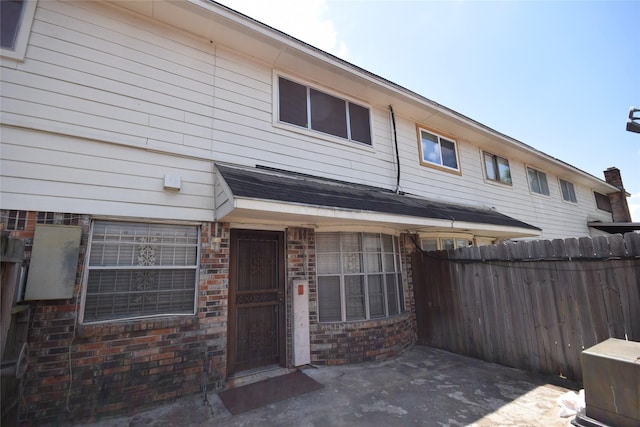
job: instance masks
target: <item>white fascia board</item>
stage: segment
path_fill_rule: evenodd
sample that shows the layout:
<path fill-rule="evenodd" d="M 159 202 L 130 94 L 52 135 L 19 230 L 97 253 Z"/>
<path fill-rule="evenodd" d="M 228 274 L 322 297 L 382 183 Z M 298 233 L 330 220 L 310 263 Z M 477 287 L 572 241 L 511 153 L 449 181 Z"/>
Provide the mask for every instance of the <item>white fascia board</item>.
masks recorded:
<path fill-rule="evenodd" d="M 533 237 L 541 234 L 539 230 L 535 230 L 517 227 L 495 225 L 409 216 L 368 211 L 359 211 L 344 209 L 323 207 L 292 203 L 244 198 L 235 198 L 233 204 L 234 208 L 250 211 L 276 213 L 284 215 L 293 215 L 319 217 L 327 219 L 359 221 L 379 224 L 384 223 L 409 229 L 433 228 L 459 230 L 478 230 L 492 232 L 498 232 L 502 235 L 509 235 L 521 237 Z"/>
<path fill-rule="evenodd" d="M 477 233 L 477 231 L 483 231 L 494 232 L 498 231 L 505 234 L 516 235 L 523 237 L 534 237 L 542 234 L 541 230 L 518 227 L 478 223 L 455 221 L 454 224 L 456 229 L 470 229 Z"/>
<path fill-rule="evenodd" d="M 234 203 L 234 207 L 239 209 L 257 211 L 287 214 L 318 217 L 334 219 L 344 219 L 368 222 L 389 223 L 415 227 L 415 226 L 421 226 L 442 227 L 451 225 L 451 220 L 444 220 L 412 217 L 368 211 L 358 211 L 345 209 L 322 207 L 309 205 L 263 200 L 243 198 L 235 198 Z"/>

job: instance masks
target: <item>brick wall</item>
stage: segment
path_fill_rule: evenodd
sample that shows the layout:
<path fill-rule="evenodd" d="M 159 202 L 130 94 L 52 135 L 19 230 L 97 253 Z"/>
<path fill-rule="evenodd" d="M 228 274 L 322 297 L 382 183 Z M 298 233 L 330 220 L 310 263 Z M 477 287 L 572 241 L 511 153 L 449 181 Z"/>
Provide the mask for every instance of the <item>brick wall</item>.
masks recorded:
<path fill-rule="evenodd" d="M 631 217 L 621 176 L 620 170 L 614 167 L 611 167 L 604 171 L 604 174 L 606 182 L 618 188 L 618 192 L 608 194 L 612 212 L 613 222 L 632 222 Z"/>
<path fill-rule="evenodd" d="M 222 239 L 219 250 L 214 250 L 212 241 L 216 231 L 211 223 L 201 226 L 200 264 L 196 315 L 174 316 L 81 325 L 77 323 L 80 300 L 76 297 L 66 300 L 25 302 L 32 305 L 29 334 L 30 352 L 30 366 L 25 376 L 21 418 L 25 425 L 51 424 L 94 421 L 108 416 L 133 413 L 184 395 L 200 392 L 204 364 L 211 390 L 224 388 L 226 377 L 229 256 L 229 225 L 218 225 L 217 233 Z M 287 289 L 296 278 L 309 280 L 312 363 L 323 364 L 355 363 L 392 357 L 414 344 L 416 335 L 411 267 L 407 257 L 414 247 L 406 234 L 400 238 L 406 311 L 392 318 L 341 324 L 321 324 L 317 322 L 317 293 L 315 277 L 315 231 L 307 228 L 289 228 L 286 233 Z M 62 223 L 82 226 L 81 248 L 74 295 L 80 295 L 91 218 L 86 215 L 17 211 L 2 211 L 1 227 L 27 242 L 25 256 L 29 258 L 36 222 Z M 287 316 L 287 363 L 291 362 L 291 316 Z M 291 296 L 288 290 L 287 312 L 291 314 Z"/>
<path fill-rule="evenodd" d="M 292 300 L 293 302 L 292 287 L 293 281 L 299 279 L 308 281 L 310 290 L 308 294 L 312 295 L 311 289 L 315 289 L 315 234 L 313 229 L 303 228 L 288 228 L 286 234 L 286 261 L 287 265 L 286 269 L 287 279 L 286 283 L 287 289 L 286 307 L 287 313 L 292 313 Z M 293 359 L 292 324 L 293 315 L 288 315 L 286 324 L 287 356 L 287 364 L 290 368 Z M 314 301 L 310 301 L 309 309 L 311 318 L 316 317 L 316 305 Z"/>
<path fill-rule="evenodd" d="M 226 372 L 226 338 L 228 288 L 229 230 L 221 225 L 219 231 L 223 239 L 219 252 L 213 252 L 210 242 L 210 224 L 205 224 L 201 230 L 201 252 L 196 315 L 162 317 L 137 320 L 80 325 L 76 323 L 80 304 L 79 299 L 26 302 L 32 305 L 29 333 L 30 365 L 25 375 L 21 419 L 25 425 L 51 424 L 97 420 L 105 416 L 132 412 L 184 395 L 200 391 L 204 360 L 208 373 L 208 383 L 213 388 L 223 388 Z M 28 259 L 36 221 L 40 218 L 54 224 L 71 220 L 82 227 L 81 249 L 74 295 L 79 295 L 89 232 L 90 220 L 89 216 L 64 214 L 46 215 L 34 212 L 24 212 L 27 221 L 8 220 L 12 212 L 2 210 L 2 227 L 10 232 L 12 236 L 25 239 L 29 244 L 26 255 Z"/>
<path fill-rule="evenodd" d="M 372 321 L 342 323 L 330 324 L 317 323 L 313 329 L 311 340 L 311 363 L 331 365 L 357 363 L 369 361 L 384 360 L 395 356 L 410 347 L 415 341 L 415 336 L 411 322 L 411 315 L 408 311 L 398 316 Z"/>

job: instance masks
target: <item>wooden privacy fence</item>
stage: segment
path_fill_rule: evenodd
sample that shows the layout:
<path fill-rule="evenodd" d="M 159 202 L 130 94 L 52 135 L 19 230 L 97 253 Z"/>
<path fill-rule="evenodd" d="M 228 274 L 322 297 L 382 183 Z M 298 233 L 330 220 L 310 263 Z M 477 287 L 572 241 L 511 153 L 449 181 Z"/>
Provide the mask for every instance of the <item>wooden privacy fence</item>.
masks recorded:
<path fill-rule="evenodd" d="M 627 234 L 563 240 L 514 242 L 490 246 L 425 253 L 418 251 L 412 254 L 418 337 L 419 343 L 525 370 L 562 376 L 577 381 L 582 381 L 580 357 L 581 351 L 611 337 L 640 342 L 640 234 Z"/>

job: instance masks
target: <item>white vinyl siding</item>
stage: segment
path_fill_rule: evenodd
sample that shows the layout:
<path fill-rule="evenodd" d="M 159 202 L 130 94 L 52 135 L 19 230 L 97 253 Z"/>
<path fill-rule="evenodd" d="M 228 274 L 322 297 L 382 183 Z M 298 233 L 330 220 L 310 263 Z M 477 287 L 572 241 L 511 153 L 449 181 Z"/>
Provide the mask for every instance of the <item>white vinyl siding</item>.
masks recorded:
<path fill-rule="evenodd" d="M 95 221 L 92 228 L 89 248 L 84 306 L 84 322 L 92 322 L 174 314 L 194 314 L 197 279 L 199 230 L 194 226 Z"/>
<path fill-rule="evenodd" d="M 172 156 L 140 150 L 124 146 L 37 132 L 29 132 L 23 129 L 4 127 L 0 130 L 2 156 L 0 160 L 0 183 L 2 207 L 41 211 L 85 213 L 89 214 L 200 221 L 213 219 L 213 203 L 212 190 L 213 178 L 211 162 Z M 182 188 L 178 191 L 168 191 L 163 188 L 165 174 L 181 176 Z"/>
<path fill-rule="evenodd" d="M 333 73 L 310 64 L 292 50 L 287 52 L 301 81 L 315 82 L 368 106 L 373 146 L 319 137 L 319 132 L 291 132 L 292 125 L 277 126 L 277 75 L 291 67 L 253 60 L 249 54 L 228 49 L 220 40 L 202 38 L 137 15 L 106 2 L 75 2 L 39 1 L 24 62 L 2 60 L 2 116 L 0 170 L 0 196 L 4 208 L 205 221 L 214 220 L 212 161 L 254 166 L 258 164 L 330 178 L 396 190 L 397 167 L 389 104 L 395 102 L 401 190 L 440 201 L 490 208 L 543 229 L 542 238 L 588 235 L 587 217 L 610 222 L 611 214 L 595 207 L 593 191 L 600 191 L 588 182 L 573 179 L 570 168 L 562 177 L 573 181 L 578 203 L 563 203 L 559 185 L 550 187 L 551 198 L 529 193 L 525 157 L 512 147 L 506 152 L 498 148 L 502 143 L 483 133 L 456 135 L 455 120 L 425 106 L 421 122 L 427 129 L 440 129 L 456 141 L 459 168 L 465 173 L 442 173 L 439 168 L 422 166 L 416 134 L 416 117 L 408 115 L 400 99 L 344 72 Z M 508 158 L 513 185 L 486 185 L 482 154 L 485 150 Z M 180 175 L 183 185 L 179 192 L 164 191 L 161 178 L 166 174 Z M 550 171 L 548 179 L 558 179 Z"/>

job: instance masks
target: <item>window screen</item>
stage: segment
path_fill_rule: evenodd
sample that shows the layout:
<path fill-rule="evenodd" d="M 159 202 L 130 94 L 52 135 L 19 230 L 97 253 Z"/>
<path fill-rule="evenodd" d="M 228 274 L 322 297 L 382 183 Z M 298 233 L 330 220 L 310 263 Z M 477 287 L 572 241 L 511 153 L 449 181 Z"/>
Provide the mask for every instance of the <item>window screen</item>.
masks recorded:
<path fill-rule="evenodd" d="M 284 122 L 338 137 L 371 145 L 370 112 L 368 108 L 358 105 L 316 89 L 280 77 L 278 81 L 279 91 L 279 121 Z"/>
<path fill-rule="evenodd" d="M 279 79 L 279 108 L 280 120 L 285 122 L 303 127 L 308 127 L 307 110 L 307 87 L 285 79 Z"/>
<path fill-rule="evenodd" d="M 1 20 L 0 33 L 0 44 L 2 48 L 13 49 L 15 45 L 24 6 L 24 0 L 0 0 L 0 16 Z"/>

